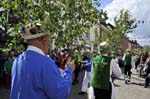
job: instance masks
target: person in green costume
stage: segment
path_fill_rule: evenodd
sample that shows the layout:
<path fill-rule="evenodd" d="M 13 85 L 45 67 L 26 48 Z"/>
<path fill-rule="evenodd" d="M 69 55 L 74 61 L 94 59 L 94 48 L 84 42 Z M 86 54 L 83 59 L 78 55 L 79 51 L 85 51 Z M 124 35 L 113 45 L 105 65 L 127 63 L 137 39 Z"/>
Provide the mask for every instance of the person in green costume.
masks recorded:
<path fill-rule="evenodd" d="M 128 49 L 127 49 L 123 57 L 124 64 L 125 66 L 124 71 L 125 81 L 126 85 L 129 81 L 130 83 L 131 76 L 131 72 L 132 64 L 131 66 L 132 59 L 132 55 L 130 50 Z"/>
<path fill-rule="evenodd" d="M 109 52 L 108 51 L 104 51 L 106 52 L 102 55 L 98 55 L 94 58 L 93 62 L 92 73 L 91 86 L 93 87 L 94 91 L 94 93 L 95 99 L 116 99 L 114 88 L 114 85 L 113 85 L 111 77 L 112 73 L 115 74 L 116 77 L 119 77 L 121 74 L 121 70 L 118 64 L 118 60 L 117 60 L 110 56 Z M 106 44 L 105 47 L 107 47 Z"/>

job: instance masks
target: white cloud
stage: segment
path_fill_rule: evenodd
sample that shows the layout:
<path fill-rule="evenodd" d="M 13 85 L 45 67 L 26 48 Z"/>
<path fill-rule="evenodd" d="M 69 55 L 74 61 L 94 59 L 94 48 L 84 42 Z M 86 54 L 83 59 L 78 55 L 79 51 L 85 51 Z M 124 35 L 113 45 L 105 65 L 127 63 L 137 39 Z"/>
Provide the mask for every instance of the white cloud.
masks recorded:
<path fill-rule="evenodd" d="M 144 20 L 143 21 L 144 21 L 144 24 L 141 23 L 141 24 L 138 24 L 138 26 L 136 30 L 131 34 L 129 36 L 133 39 L 137 39 L 137 42 L 139 39 L 137 38 L 145 36 L 150 35 L 150 8 L 149 10 L 150 4 L 150 0 L 113 0 L 112 3 L 111 3 L 104 8 L 104 11 L 105 9 L 108 13 L 108 17 L 111 19 L 115 17 L 117 15 L 118 15 L 121 9 L 129 10 L 132 17 L 135 18 L 136 18 L 137 22 L 140 21 Z M 142 42 L 139 42 L 140 44 L 144 44 L 144 42 L 140 43 Z M 112 20 L 108 20 L 112 23 L 113 24 Z M 150 41 L 150 37 L 148 38 L 149 40 Z M 144 38 L 143 38 L 143 39 L 147 40 Z M 150 42 L 149 43 L 150 46 Z"/>

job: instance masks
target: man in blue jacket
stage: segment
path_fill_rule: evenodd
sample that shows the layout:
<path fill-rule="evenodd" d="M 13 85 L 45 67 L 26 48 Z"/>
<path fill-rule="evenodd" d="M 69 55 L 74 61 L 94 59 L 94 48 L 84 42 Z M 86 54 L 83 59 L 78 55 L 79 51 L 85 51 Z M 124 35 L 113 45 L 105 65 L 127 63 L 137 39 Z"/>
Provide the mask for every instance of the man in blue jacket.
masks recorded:
<path fill-rule="evenodd" d="M 80 93 L 79 91 L 79 95 L 82 95 L 86 94 L 86 93 L 88 86 L 89 82 L 90 84 L 91 74 L 92 60 L 91 55 L 91 51 L 88 49 L 86 49 L 84 58 L 87 60 L 82 62 L 85 63 L 81 66 L 84 68 L 85 72 L 82 84 L 81 91 Z"/>
<path fill-rule="evenodd" d="M 31 23 L 25 27 L 21 27 L 21 28 L 23 35 L 22 35 L 25 40 L 27 40 L 28 46 L 27 50 L 25 51 L 14 60 L 12 71 L 12 79 L 11 90 L 10 99 L 67 99 L 71 88 L 72 82 L 72 73 L 75 67 L 74 62 L 69 59 L 68 58 L 67 66 L 65 69 L 64 75 L 62 77 L 61 73 L 55 63 L 51 58 L 47 57 L 47 55 L 49 47 L 49 39 L 50 37 L 48 32 L 44 32 L 41 28 L 42 27 L 40 23 L 38 22 L 33 22 Z"/>

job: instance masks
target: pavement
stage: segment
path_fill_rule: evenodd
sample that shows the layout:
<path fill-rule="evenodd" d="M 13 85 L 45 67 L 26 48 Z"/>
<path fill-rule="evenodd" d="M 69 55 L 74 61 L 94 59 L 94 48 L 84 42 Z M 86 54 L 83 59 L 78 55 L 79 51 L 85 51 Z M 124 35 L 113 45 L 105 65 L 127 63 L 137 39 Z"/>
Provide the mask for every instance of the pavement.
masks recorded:
<path fill-rule="evenodd" d="M 9 96 L 10 90 L 5 88 L 4 86 L 0 86 L 0 99 L 9 99 Z"/>
<path fill-rule="evenodd" d="M 139 73 L 138 73 L 134 71 L 133 72 L 131 78 L 131 82 L 129 84 L 125 84 L 124 78 L 123 74 L 120 78 L 121 79 L 116 80 L 115 83 L 117 85 L 115 89 L 116 89 L 117 97 L 117 99 L 150 99 L 150 85 L 148 88 L 144 88 L 144 78 L 139 77 Z"/>
<path fill-rule="evenodd" d="M 134 71 L 132 74 L 131 81 L 129 84 L 125 84 L 124 78 L 123 74 L 119 79 L 115 80 L 114 84 L 115 82 L 115 87 L 117 95 L 117 99 L 150 99 L 150 85 L 148 88 L 144 88 L 144 79 L 139 77 L 139 74 Z M 87 96 L 88 95 L 78 95 L 78 92 L 80 92 L 82 81 L 83 75 L 84 77 L 84 73 L 83 71 L 80 73 L 79 82 L 78 84 L 72 86 L 71 92 L 69 98 L 70 99 L 88 99 Z M 6 89 L 4 86 L 0 86 L 0 99 L 9 99 L 9 89 Z"/>

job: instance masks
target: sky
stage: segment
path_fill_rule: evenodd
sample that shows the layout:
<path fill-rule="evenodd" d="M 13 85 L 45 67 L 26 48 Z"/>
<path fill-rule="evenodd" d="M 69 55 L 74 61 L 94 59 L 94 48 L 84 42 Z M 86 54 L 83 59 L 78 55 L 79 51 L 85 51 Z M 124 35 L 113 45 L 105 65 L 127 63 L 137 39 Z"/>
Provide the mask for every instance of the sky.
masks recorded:
<path fill-rule="evenodd" d="M 134 32 L 128 35 L 132 40 L 137 40 L 140 45 L 150 45 L 150 26 L 149 28 L 150 24 L 150 7 L 149 9 L 150 4 L 150 0 L 100 0 L 101 2 L 101 9 L 103 9 L 107 11 L 109 19 L 108 22 L 114 24 L 112 20 L 114 17 L 118 15 L 121 9 L 128 10 L 130 11 L 131 18 L 135 18 L 137 23 L 138 23 L 138 27 L 134 30 Z"/>
<path fill-rule="evenodd" d="M 101 4 L 101 8 L 104 8 L 114 0 L 100 0 Z"/>

